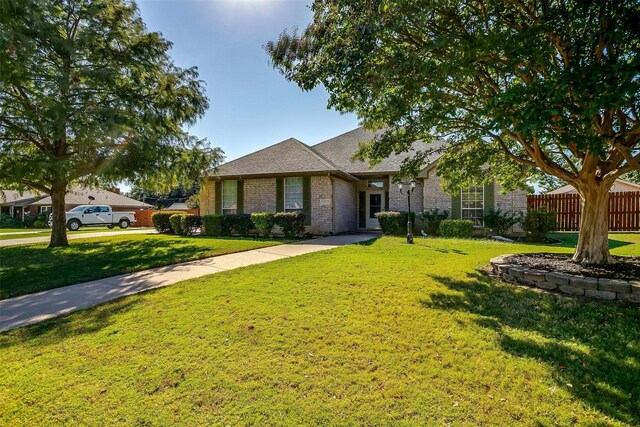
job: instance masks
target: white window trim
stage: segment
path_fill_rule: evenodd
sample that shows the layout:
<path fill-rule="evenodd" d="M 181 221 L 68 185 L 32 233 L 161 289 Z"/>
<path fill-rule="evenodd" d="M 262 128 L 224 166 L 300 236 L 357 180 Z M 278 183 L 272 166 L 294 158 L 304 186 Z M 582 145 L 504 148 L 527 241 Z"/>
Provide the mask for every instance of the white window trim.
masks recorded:
<path fill-rule="evenodd" d="M 237 206 L 238 202 L 237 197 L 238 199 L 237 190 L 237 180 L 224 180 L 222 181 L 221 190 L 221 211 L 222 215 L 228 215 L 237 213 Z M 236 209 L 225 209 L 224 207 L 224 186 L 225 182 L 235 182 L 236 186 L 236 200 L 235 198 Z M 228 211 L 236 211 L 232 213 L 225 213 L 225 210 Z"/>
<path fill-rule="evenodd" d="M 472 225 L 476 228 L 484 228 L 484 222 L 485 200 L 485 191 L 484 186 L 472 186 L 481 189 L 482 199 L 482 215 L 480 219 L 481 223 L 480 225 L 474 224 Z M 460 189 L 460 209 L 461 207 L 460 218 L 465 220 L 463 213 L 465 210 L 470 211 L 474 211 L 479 209 L 477 208 L 464 208 L 463 203 L 463 199 L 462 195 L 465 190 L 468 194 L 470 188 Z"/>
<path fill-rule="evenodd" d="M 283 192 L 284 190 L 283 199 L 283 208 L 285 212 L 304 212 L 304 177 L 286 177 L 288 178 L 284 178 L 283 187 L 284 187 Z M 290 179 L 300 179 L 302 182 L 302 207 L 299 209 L 287 209 L 287 180 L 289 180 Z"/>

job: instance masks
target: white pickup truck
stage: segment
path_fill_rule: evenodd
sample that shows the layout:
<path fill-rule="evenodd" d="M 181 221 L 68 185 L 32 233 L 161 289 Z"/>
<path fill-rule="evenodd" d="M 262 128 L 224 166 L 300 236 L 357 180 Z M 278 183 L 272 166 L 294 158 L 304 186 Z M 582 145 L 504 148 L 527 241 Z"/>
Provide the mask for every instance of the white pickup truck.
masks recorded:
<path fill-rule="evenodd" d="M 126 229 L 131 224 L 136 222 L 135 212 L 113 212 L 111 206 L 105 205 L 81 205 L 72 209 L 66 213 L 67 228 L 71 231 L 76 231 L 82 226 L 106 226 L 112 229 L 116 224 L 122 229 Z M 50 225 L 52 221 L 52 214 L 49 218 Z"/>

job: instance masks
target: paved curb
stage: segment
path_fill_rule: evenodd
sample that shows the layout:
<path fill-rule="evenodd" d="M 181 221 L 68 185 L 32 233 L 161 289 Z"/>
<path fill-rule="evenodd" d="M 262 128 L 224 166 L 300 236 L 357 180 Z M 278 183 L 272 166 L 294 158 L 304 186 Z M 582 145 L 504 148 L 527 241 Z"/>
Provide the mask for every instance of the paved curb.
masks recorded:
<path fill-rule="evenodd" d="M 346 245 L 358 243 L 373 239 L 378 235 L 361 234 L 332 236 L 235 253 L 161 267 L 146 270 L 63 287 L 7 299 L 0 301 L 0 332 L 39 322 L 119 298 L 170 285 L 186 280 L 251 265 L 255 265 L 335 248 Z"/>

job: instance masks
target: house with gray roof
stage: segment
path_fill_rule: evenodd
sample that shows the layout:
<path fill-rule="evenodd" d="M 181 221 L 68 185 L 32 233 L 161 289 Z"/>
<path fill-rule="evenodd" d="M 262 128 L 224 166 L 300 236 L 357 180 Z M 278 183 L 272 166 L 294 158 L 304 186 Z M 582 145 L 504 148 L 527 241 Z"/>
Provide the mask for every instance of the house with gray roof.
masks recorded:
<path fill-rule="evenodd" d="M 432 147 L 443 147 L 444 140 L 428 145 L 416 140 L 409 152 L 390 156 L 374 166 L 353 158 L 360 144 L 371 141 L 376 134 L 361 127 L 315 145 L 306 145 L 294 137 L 221 165 L 212 176 L 206 177 L 200 196 L 200 207 L 202 215 L 211 214 L 299 211 L 305 214 L 307 232 L 321 235 L 355 231 L 377 229 L 379 225 L 375 214 L 384 210 L 403 211 L 408 210 L 408 199 L 393 182 L 403 161 L 417 152 L 430 148 L 434 153 L 428 156 L 421 171 L 416 178 L 416 187 L 411 197 L 411 209 L 416 212 L 436 208 L 449 210 L 451 218 L 471 219 L 480 228 L 484 210 L 500 206 L 502 210 L 526 210 L 526 194 L 521 191 L 508 192 L 502 195 L 495 184 L 466 189 L 453 196 L 444 193 L 435 171 L 439 155 Z"/>
<path fill-rule="evenodd" d="M 65 208 L 67 211 L 79 205 L 92 204 L 110 205 L 114 211 L 128 211 L 138 209 L 152 209 L 152 205 L 125 196 L 116 189 L 108 190 L 97 188 L 93 188 L 82 186 L 72 186 L 69 190 L 65 198 Z M 50 212 L 52 203 L 51 197 L 47 193 L 32 191 L 25 191 L 21 192 L 10 190 L 0 190 L 0 214 L 9 215 L 13 217 L 24 219 L 27 216 L 36 216 L 41 213 L 46 212 Z"/>

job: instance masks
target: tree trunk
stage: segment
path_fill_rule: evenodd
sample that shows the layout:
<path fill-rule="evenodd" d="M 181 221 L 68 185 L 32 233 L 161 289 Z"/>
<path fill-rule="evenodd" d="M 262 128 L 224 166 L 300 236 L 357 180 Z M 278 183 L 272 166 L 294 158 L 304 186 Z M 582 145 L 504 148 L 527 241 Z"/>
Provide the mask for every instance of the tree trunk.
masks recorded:
<path fill-rule="evenodd" d="M 581 197 L 581 202 L 582 210 L 578 243 L 573 257 L 573 261 L 583 264 L 611 264 L 616 262 L 609 252 L 608 237 L 609 195 L 610 185 L 600 184 L 602 185 L 591 185 L 585 188 L 579 188 L 578 191 Z"/>
<path fill-rule="evenodd" d="M 54 184 L 51 189 L 52 207 L 52 230 L 49 248 L 64 246 L 68 246 L 69 245 L 66 232 L 66 208 L 65 204 L 66 188 L 66 184 Z"/>

